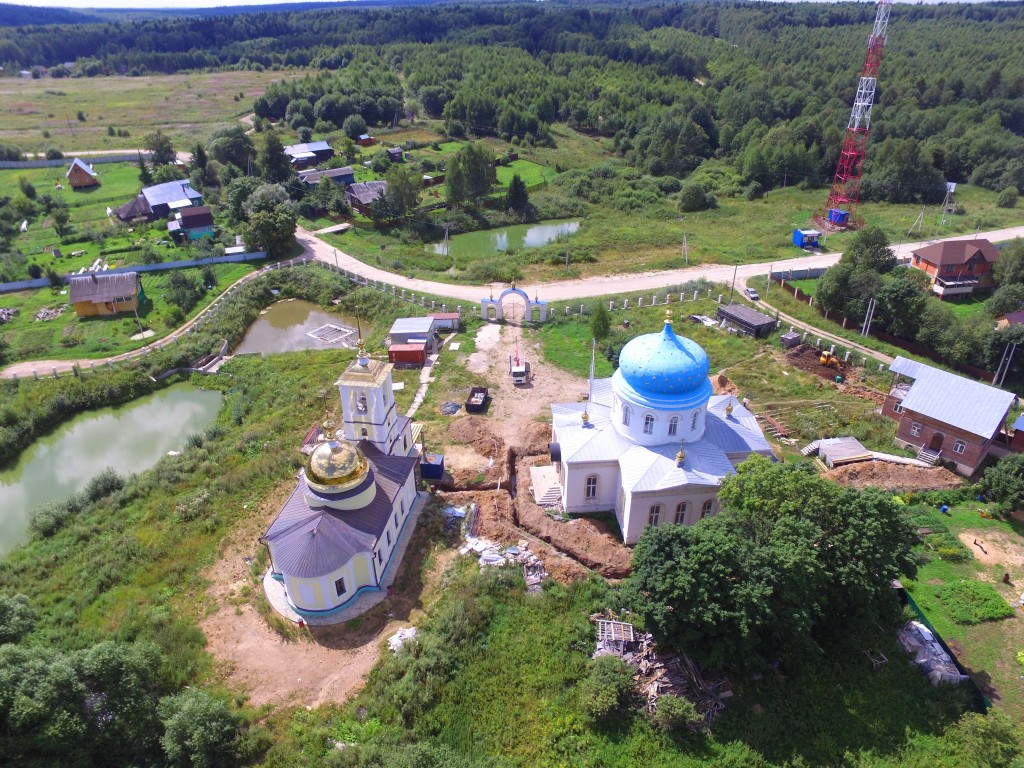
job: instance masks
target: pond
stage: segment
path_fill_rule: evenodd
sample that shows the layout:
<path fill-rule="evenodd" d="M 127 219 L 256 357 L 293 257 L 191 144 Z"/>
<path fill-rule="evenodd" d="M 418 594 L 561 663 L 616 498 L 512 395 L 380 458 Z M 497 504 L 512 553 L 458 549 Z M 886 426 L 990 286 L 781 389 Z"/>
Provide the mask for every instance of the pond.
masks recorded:
<path fill-rule="evenodd" d="M 449 239 L 448 252 L 453 258 L 485 256 L 501 251 L 526 247 L 538 247 L 548 244 L 561 236 L 575 233 L 580 227 L 580 220 L 563 220 L 561 221 L 546 221 L 533 224 L 514 225 L 497 229 L 484 230 L 455 235 Z M 445 251 L 445 246 L 442 242 L 427 245 L 427 249 L 442 255 Z"/>
<path fill-rule="evenodd" d="M 223 396 L 219 392 L 201 390 L 189 384 L 176 384 L 164 390 L 138 399 L 126 405 L 83 413 L 67 422 L 51 434 L 39 439 L 23 452 L 15 466 L 0 472 L 0 555 L 29 540 L 28 523 L 30 511 L 41 504 L 62 500 L 83 489 L 89 480 L 108 467 L 123 475 L 148 469 L 169 451 L 182 449 L 188 435 L 202 431 L 216 417 Z"/>
<path fill-rule="evenodd" d="M 340 347 L 355 348 L 357 335 L 355 318 L 327 312 L 311 302 L 300 300 L 284 300 L 271 305 L 249 328 L 233 354 L 262 353 L 277 353 L 308 349 L 336 348 Z"/>

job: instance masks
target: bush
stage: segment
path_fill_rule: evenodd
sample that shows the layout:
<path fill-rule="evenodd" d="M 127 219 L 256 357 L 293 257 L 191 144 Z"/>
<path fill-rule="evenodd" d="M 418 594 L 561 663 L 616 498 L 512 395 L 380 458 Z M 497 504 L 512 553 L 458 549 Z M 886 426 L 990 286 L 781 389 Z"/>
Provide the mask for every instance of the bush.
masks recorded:
<path fill-rule="evenodd" d="M 1011 209 L 1015 207 L 1019 196 L 1019 192 L 1017 188 L 1011 186 L 1003 189 L 998 195 L 996 203 L 997 207 Z"/>
<path fill-rule="evenodd" d="M 170 765 L 197 768 L 208 768 L 233 764 L 238 734 L 238 723 L 226 705 L 203 690 L 191 688 L 181 693 L 166 697 L 159 702 L 158 711 L 165 729 L 161 742 Z"/>
<path fill-rule="evenodd" d="M 16 643 L 33 629 L 36 623 L 37 615 L 30 605 L 28 597 L 22 594 L 12 596 L 0 595 L 0 645 L 8 643 Z"/>
<path fill-rule="evenodd" d="M 936 587 L 936 594 L 955 623 L 971 625 L 987 621 L 994 621 L 1013 616 L 1013 610 L 996 590 L 988 583 L 970 580 L 962 580 L 957 583 Z"/>
<path fill-rule="evenodd" d="M 702 719 L 694 704 L 686 698 L 672 695 L 663 695 L 657 699 L 656 709 L 653 718 L 654 725 L 663 731 L 674 731 L 701 721 Z"/>
<path fill-rule="evenodd" d="M 601 656 L 591 662 L 589 675 L 580 684 L 578 688 L 581 709 L 588 718 L 595 722 L 605 721 L 622 706 L 626 703 L 632 691 L 632 669 L 617 656 Z"/>
<path fill-rule="evenodd" d="M 750 182 L 745 188 L 743 192 L 743 198 L 748 201 L 760 199 L 763 197 L 764 193 L 763 187 L 761 183 L 755 180 Z"/>
<path fill-rule="evenodd" d="M 682 212 L 694 212 L 704 210 L 708 208 L 708 198 L 713 196 L 706 192 L 703 186 L 697 183 L 690 182 L 681 187 L 679 207 Z"/>
<path fill-rule="evenodd" d="M 50 148 L 46 150 L 45 156 L 47 160 L 63 159 L 64 155 L 61 151 L 55 148 Z"/>

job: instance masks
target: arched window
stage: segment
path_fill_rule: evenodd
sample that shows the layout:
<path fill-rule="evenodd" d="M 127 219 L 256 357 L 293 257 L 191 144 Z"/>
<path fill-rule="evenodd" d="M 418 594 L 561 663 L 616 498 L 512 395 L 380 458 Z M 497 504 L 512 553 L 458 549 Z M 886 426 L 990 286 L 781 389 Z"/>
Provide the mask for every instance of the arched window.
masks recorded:
<path fill-rule="evenodd" d="M 357 411 L 362 412 L 367 412 L 367 400 L 365 395 L 359 395 L 356 402 L 356 407 Z"/>
<path fill-rule="evenodd" d="M 702 410 L 698 409 L 693 412 L 692 416 L 691 427 L 691 431 L 695 431 L 697 428 L 698 421 L 701 411 Z"/>
<path fill-rule="evenodd" d="M 668 429 L 668 435 L 673 436 L 677 435 L 679 419 L 678 416 L 674 416 L 669 420 Z"/>
<path fill-rule="evenodd" d="M 624 405 L 622 409 L 622 424 L 626 426 L 630 425 L 631 410 L 628 405 Z"/>
<path fill-rule="evenodd" d="M 361 435 L 362 437 L 366 437 L 368 436 L 368 432 L 366 428 L 362 428 L 361 431 Z"/>
<path fill-rule="evenodd" d="M 585 484 L 585 499 L 592 500 L 597 498 L 598 482 L 598 475 L 590 475 L 586 477 Z"/>
<path fill-rule="evenodd" d="M 647 414 L 644 419 L 644 423 L 643 430 L 644 434 L 652 434 L 654 429 L 655 417 L 651 414 Z"/>
<path fill-rule="evenodd" d="M 678 504 L 676 508 L 674 522 L 677 524 L 685 524 L 685 520 L 688 509 L 688 502 L 684 501 Z"/>
<path fill-rule="evenodd" d="M 713 500 L 709 499 L 703 502 L 701 512 L 701 519 L 708 517 L 712 514 L 713 504 Z"/>
<path fill-rule="evenodd" d="M 652 526 L 658 526 L 662 510 L 662 504 L 655 504 L 650 507 L 648 524 Z"/>

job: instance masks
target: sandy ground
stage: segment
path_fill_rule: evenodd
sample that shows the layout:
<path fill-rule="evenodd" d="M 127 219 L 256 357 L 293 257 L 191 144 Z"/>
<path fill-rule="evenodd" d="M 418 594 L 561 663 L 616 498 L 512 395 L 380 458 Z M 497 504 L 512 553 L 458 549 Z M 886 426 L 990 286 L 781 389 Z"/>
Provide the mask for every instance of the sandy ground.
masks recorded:
<path fill-rule="evenodd" d="M 918 467 L 881 461 L 866 461 L 847 465 L 826 471 L 824 475 L 838 484 L 850 486 L 861 490 L 871 487 L 898 491 L 944 489 L 959 488 L 964 482 L 963 478 L 942 467 Z"/>
<path fill-rule="evenodd" d="M 1017 571 L 1019 576 L 1020 567 L 1024 565 L 1024 548 L 1015 537 L 1001 531 L 990 531 L 967 530 L 959 533 L 959 539 L 972 553 L 975 559 L 985 565 L 1001 565 L 1011 572 Z"/>

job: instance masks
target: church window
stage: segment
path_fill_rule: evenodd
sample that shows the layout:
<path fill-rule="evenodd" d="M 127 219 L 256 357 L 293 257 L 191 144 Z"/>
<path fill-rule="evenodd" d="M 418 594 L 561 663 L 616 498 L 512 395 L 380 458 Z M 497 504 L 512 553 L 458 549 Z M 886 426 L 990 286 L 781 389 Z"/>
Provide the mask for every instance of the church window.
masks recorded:
<path fill-rule="evenodd" d="M 404 501 L 400 501 L 400 513 L 404 518 L 405 512 L 404 505 Z"/>
<path fill-rule="evenodd" d="M 644 425 L 643 430 L 644 434 L 652 434 L 654 429 L 655 417 L 650 414 L 646 414 L 644 420 Z"/>
<path fill-rule="evenodd" d="M 626 426 L 630 425 L 631 410 L 628 405 L 624 405 L 622 409 L 622 424 Z"/>
<path fill-rule="evenodd" d="M 673 436 L 677 435 L 679 419 L 677 416 L 673 416 L 669 421 L 668 428 L 668 435 Z"/>
<path fill-rule="evenodd" d="M 684 501 L 678 504 L 675 511 L 675 518 L 674 520 L 675 524 L 685 524 L 685 520 L 688 509 L 688 502 Z"/>
<path fill-rule="evenodd" d="M 713 500 L 710 499 L 703 502 L 701 512 L 701 519 L 708 517 L 712 514 L 713 504 Z"/>
<path fill-rule="evenodd" d="M 586 478 L 585 485 L 585 498 L 588 500 L 592 500 L 597 498 L 598 481 L 598 475 L 590 475 Z"/>
<path fill-rule="evenodd" d="M 385 532 L 386 534 L 386 538 L 387 544 L 390 548 L 392 542 L 390 530 L 386 530 Z"/>
<path fill-rule="evenodd" d="M 362 428 L 361 431 L 361 435 L 362 437 L 366 437 L 368 436 L 368 432 L 366 428 Z"/>
<path fill-rule="evenodd" d="M 378 564 L 382 564 L 382 554 L 380 550 L 376 551 L 376 556 Z"/>
<path fill-rule="evenodd" d="M 341 596 L 346 592 L 346 588 L 344 578 L 340 578 L 335 581 L 335 587 L 337 596 Z"/>
<path fill-rule="evenodd" d="M 648 524 L 652 526 L 657 526 L 661 515 L 662 507 L 661 503 L 650 506 Z"/>
<path fill-rule="evenodd" d="M 359 395 L 357 399 L 356 404 L 357 411 L 362 412 L 367 412 L 367 398 L 363 395 Z"/>
<path fill-rule="evenodd" d="M 407 450 L 408 449 L 407 442 L 407 437 L 403 436 L 403 450 Z"/>
<path fill-rule="evenodd" d="M 695 431 L 697 428 L 698 420 L 701 412 L 699 408 L 698 410 L 694 411 L 692 415 L 691 426 L 691 431 Z"/>

